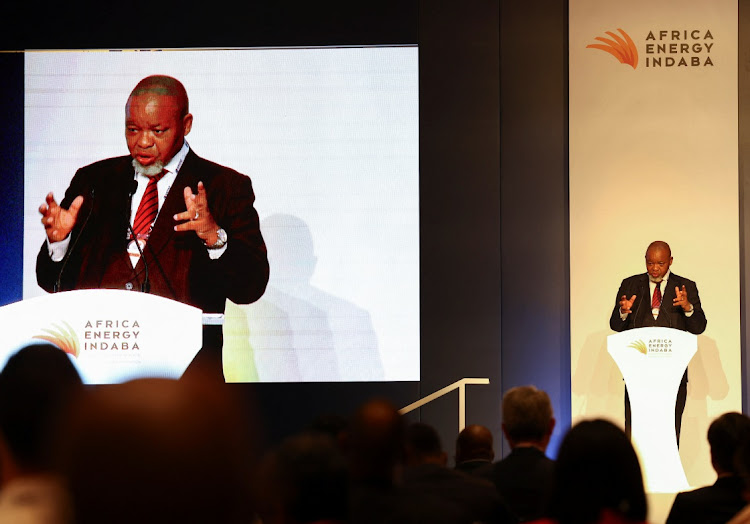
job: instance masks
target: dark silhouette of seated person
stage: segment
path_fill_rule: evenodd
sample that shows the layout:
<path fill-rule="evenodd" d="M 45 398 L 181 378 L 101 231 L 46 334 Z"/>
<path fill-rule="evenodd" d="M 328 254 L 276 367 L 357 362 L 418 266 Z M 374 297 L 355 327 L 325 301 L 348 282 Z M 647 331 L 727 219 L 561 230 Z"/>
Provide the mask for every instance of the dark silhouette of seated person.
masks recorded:
<path fill-rule="evenodd" d="M 462 472 L 472 474 L 491 480 L 492 469 L 491 464 L 494 459 L 493 438 L 492 434 L 489 429 L 481 425 L 467 425 L 459 434 L 456 440 L 455 465 L 455 469 Z"/>
<path fill-rule="evenodd" d="M 536 522 L 547 524 L 644 524 L 647 513 L 647 503 L 640 466 L 635 450 L 623 430 L 606 420 L 598 419 L 579 422 L 568 431 L 560 447 L 555 464 L 555 488 L 550 507 L 550 517 Z"/>
<path fill-rule="evenodd" d="M 455 509 L 454 522 L 517 522 L 509 514 L 491 482 L 447 467 L 447 454 L 443 451 L 439 437 L 435 429 L 425 423 L 413 423 L 407 428 L 405 449 L 406 455 L 406 465 L 403 482 L 404 488 L 407 494 L 417 493 L 436 497 L 446 505 L 453 505 Z"/>
<path fill-rule="evenodd" d="M 67 522 L 70 516 L 67 498 L 55 468 L 51 449 L 55 438 L 59 435 L 58 429 L 64 410 L 84 391 L 80 376 L 67 355 L 56 346 L 47 343 L 26 346 L 9 358 L 0 375 L 0 522 L 41 522 L 50 523 Z"/>
<path fill-rule="evenodd" d="M 254 442 L 247 410 L 226 386 L 215 384 L 212 379 L 194 375 L 188 379 L 174 380 L 152 378 L 135 380 L 89 391 L 71 410 L 57 448 L 60 466 L 67 479 L 75 513 L 75 524 L 103 523 L 114 524 L 184 522 L 209 523 L 245 523 L 253 521 L 255 514 L 251 503 Z"/>
<path fill-rule="evenodd" d="M 359 406 L 353 415 L 349 427 L 342 439 L 342 445 L 349 464 L 350 472 L 350 521 L 358 523 L 380 523 L 395 519 L 394 515 L 402 511 L 402 501 L 399 495 L 400 473 L 403 467 L 404 455 L 403 449 L 405 425 L 402 417 L 395 406 L 389 401 L 384 399 L 372 399 Z"/>
<path fill-rule="evenodd" d="M 740 413 L 725 413 L 712 422 L 708 429 L 707 436 L 710 448 L 712 465 L 717 475 L 717 479 L 713 485 L 702 487 L 692 491 L 677 494 L 666 522 L 672 524 L 687 522 L 699 522 L 704 524 L 725 523 L 742 509 L 746 503 L 743 497 L 744 483 L 737 470 L 736 456 L 741 444 L 750 440 L 750 418 Z"/>
<path fill-rule="evenodd" d="M 732 519 L 728 521 L 728 524 L 750 524 L 750 438 L 741 443 L 737 450 L 734 463 L 738 474 L 743 481 L 743 496 L 746 505 Z"/>
<path fill-rule="evenodd" d="M 260 490 L 258 498 L 259 514 L 264 524 L 301 524 L 314 523 L 337 524 L 348 522 L 348 468 L 343 454 L 331 437 L 322 433 L 306 432 L 299 435 L 288 438 L 266 456 L 261 466 L 256 484 Z"/>
<path fill-rule="evenodd" d="M 553 487 L 553 475 L 554 461 L 544 455 L 556 422 L 548 394 L 532 386 L 520 386 L 508 390 L 503 397 L 502 406 L 502 431 L 512 451 L 507 457 L 493 464 L 492 479 L 499 493 L 514 515 L 522 522 L 539 518 L 545 515 Z"/>

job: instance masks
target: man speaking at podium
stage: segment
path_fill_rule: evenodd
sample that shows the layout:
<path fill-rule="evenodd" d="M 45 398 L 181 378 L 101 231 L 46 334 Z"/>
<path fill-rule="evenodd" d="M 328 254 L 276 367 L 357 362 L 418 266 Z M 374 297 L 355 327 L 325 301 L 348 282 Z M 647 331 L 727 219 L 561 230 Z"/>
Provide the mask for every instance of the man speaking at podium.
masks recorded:
<path fill-rule="evenodd" d="M 77 170 L 59 206 L 51 192 L 39 209 L 47 237 L 38 255 L 36 268 L 38 284 L 49 292 L 74 289 L 101 288 L 140 290 L 189 304 L 209 313 L 223 313 L 226 299 L 242 304 L 252 303 L 263 295 L 269 276 L 266 248 L 260 231 L 251 180 L 238 172 L 200 158 L 185 141 L 193 122 L 186 90 L 178 80 L 167 76 L 150 76 L 141 80 L 132 91 L 125 106 L 125 136 L 130 155 L 102 160 Z M 220 327 L 204 328 L 204 346 L 190 366 L 223 377 L 221 353 L 222 336 Z"/>
<path fill-rule="evenodd" d="M 647 272 L 624 279 L 620 286 L 610 320 L 610 328 L 618 332 L 639 327 L 668 327 L 690 332 L 696 335 L 703 333 L 707 324 L 706 317 L 702 309 L 697 287 L 695 282 L 672 273 L 670 269 L 673 259 L 669 245 L 662 241 L 654 241 L 648 246 L 645 257 Z M 687 396 L 687 370 L 679 386 L 675 409 L 675 429 L 678 446 L 682 418 Z M 625 395 L 625 430 L 630 435 L 630 404 L 626 386 Z"/>

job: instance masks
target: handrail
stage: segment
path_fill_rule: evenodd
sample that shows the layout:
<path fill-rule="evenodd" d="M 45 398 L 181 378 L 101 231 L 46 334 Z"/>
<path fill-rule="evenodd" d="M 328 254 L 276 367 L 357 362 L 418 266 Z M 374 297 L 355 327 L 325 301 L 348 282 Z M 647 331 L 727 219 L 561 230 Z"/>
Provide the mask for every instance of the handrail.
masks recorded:
<path fill-rule="evenodd" d="M 482 385 L 490 384 L 489 378 L 464 378 L 454 383 L 443 388 L 399 410 L 399 414 L 403 415 L 412 411 L 456 389 L 459 389 L 459 414 L 458 429 L 460 433 L 465 427 L 465 387 L 467 384 Z"/>

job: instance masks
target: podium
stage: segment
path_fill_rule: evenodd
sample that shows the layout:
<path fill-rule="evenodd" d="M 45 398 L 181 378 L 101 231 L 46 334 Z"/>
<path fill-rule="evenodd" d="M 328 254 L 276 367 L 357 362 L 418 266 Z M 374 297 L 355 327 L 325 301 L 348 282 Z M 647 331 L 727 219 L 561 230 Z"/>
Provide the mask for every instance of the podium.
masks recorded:
<path fill-rule="evenodd" d="M 162 297 L 133 291 L 96 289 L 61 292 L 26 300 L 0 307 L 0 370 L 11 355 L 28 343 L 51 342 L 66 352 L 86 384 L 113 384 L 141 377 L 179 378 L 202 346 L 203 323 L 217 323 L 212 317 L 205 320 L 200 309 Z"/>
<path fill-rule="evenodd" d="M 651 327 L 628 330 L 607 337 L 607 348 L 620 370 L 627 386 L 631 407 L 631 435 L 634 446 L 640 457 L 646 490 L 655 493 L 673 493 L 685 490 L 689 487 L 679 455 L 675 433 L 675 405 L 677 393 L 681 380 L 689 362 L 697 350 L 697 337 L 687 332 L 671 328 Z"/>

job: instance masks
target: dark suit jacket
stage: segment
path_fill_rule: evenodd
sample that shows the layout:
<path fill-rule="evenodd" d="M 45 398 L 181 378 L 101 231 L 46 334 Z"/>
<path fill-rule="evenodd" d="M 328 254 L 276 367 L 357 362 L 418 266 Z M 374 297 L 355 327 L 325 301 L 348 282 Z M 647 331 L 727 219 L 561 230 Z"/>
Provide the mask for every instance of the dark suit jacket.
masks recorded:
<path fill-rule="evenodd" d="M 743 483 L 742 478 L 735 476 L 718 478 L 713 485 L 704 487 L 688 492 L 678 493 L 675 499 L 666 522 L 668 524 L 692 523 L 701 524 L 726 523 L 747 504 L 742 497 Z"/>
<path fill-rule="evenodd" d="M 546 516 L 549 504 L 554 488 L 554 461 L 550 459 L 540 450 L 534 447 L 515 447 L 506 458 L 494 464 L 493 469 L 493 480 L 500 495 L 517 518 L 522 522 L 536 519 Z"/>
<path fill-rule="evenodd" d="M 426 497 L 425 503 L 430 506 L 423 509 L 422 522 L 433 522 L 428 516 L 437 510 L 445 516 L 451 515 L 450 522 L 471 524 L 477 522 L 500 523 L 515 523 L 516 519 L 510 513 L 490 481 L 438 465 L 428 463 L 405 468 L 403 474 L 402 495 L 409 501 L 419 500 L 419 497 Z"/>
<path fill-rule="evenodd" d="M 492 481 L 493 463 L 489 460 L 469 460 L 456 464 L 454 469 L 457 471 L 488 480 Z"/>
<path fill-rule="evenodd" d="M 667 282 L 659 315 L 656 321 L 644 324 L 645 315 L 651 315 L 651 298 L 649 288 L 648 274 L 644 273 L 630 277 L 623 280 L 618 291 L 610 320 L 610 326 L 614 331 L 621 332 L 625 330 L 652 325 L 664 327 L 670 327 L 699 335 L 706 329 L 707 322 L 705 314 L 702 309 L 699 295 L 695 282 L 671 272 Z M 672 305 L 676 286 L 680 288 L 684 285 L 688 294 L 688 299 L 695 309 L 690 317 L 686 317 L 681 307 Z M 631 314 L 623 321 L 620 317 L 619 306 L 619 300 L 623 295 L 629 297 L 636 295 Z"/>
<path fill-rule="evenodd" d="M 253 206 L 254 198 L 251 180 L 238 172 L 200 158 L 191 149 L 186 158 L 156 220 L 145 250 L 152 293 L 189 304 L 208 312 L 223 312 L 226 298 L 241 304 L 251 303 L 263 295 L 269 276 L 266 248 L 259 227 L 258 216 Z M 145 267 L 143 259 L 133 268 L 126 250 L 130 212 L 129 192 L 134 174 L 130 156 L 102 160 L 77 171 L 60 205 L 67 209 L 77 195 L 84 195 L 85 202 L 80 210 L 69 248 L 70 257 L 65 264 L 51 261 L 46 243 L 42 245 L 37 260 L 37 281 L 44 290 L 51 291 L 62 269 L 61 290 L 93 288 L 139 289 L 145 276 Z M 186 210 L 182 189 L 189 185 L 196 194 L 199 180 L 205 184 L 210 211 L 217 223 L 228 233 L 227 249 L 218 260 L 211 260 L 203 243 L 193 231 L 175 233 L 173 215 Z"/>

